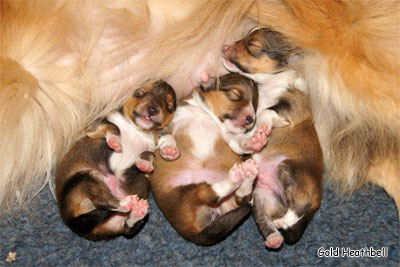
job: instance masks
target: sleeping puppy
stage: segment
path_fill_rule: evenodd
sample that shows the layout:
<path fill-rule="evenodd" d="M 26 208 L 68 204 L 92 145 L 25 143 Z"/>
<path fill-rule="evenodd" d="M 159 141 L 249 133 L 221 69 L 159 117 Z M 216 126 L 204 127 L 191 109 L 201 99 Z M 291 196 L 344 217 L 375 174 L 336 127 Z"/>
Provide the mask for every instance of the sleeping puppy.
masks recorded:
<path fill-rule="evenodd" d="M 298 49 L 292 46 L 278 33 L 265 28 L 253 30 L 248 36 L 224 48 L 225 64 L 230 70 L 241 72 L 259 82 L 260 108 L 270 108 L 272 116 L 277 116 L 289 122 L 289 127 L 277 128 L 273 130 L 267 147 L 260 153 L 254 155 L 253 159 L 257 162 L 260 169 L 253 195 L 254 199 L 253 214 L 256 222 L 266 241 L 266 247 L 275 249 L 279 248 L 284 241 L 290 244 L 296 243 L 301 237 L 307 225 L 319 207 L 322 195 L 322 187 L 323 161 L 321 149 L 315 129 L 308 99 L 303 92 L 295 88 L 294 84 L 304 86 L 300 82 L 296 82 L 296 74 L 290 68 L 296 59 L 300 57 Z M 283 230 L 281 234 L 278 229 Z M 273 127 L 273 123 L 268 124 Z"/>
<path fill-rule="evenodd" d="M 255 114 L 257 106 L 257 90 L 252 81 L 238 74 L 228 74 L 221 77 L 208 88 L 201 87 L 195 89 L 193 94 L 179 106 L 169 127 L 176 141 L 182 156 L 177 160 L 169 162 L 165 161 L 156 153 L 157 164 L 150 180 L 152 192 L 160 208 L 170 223 L 182 236 L 190 241 L 200 245 L 212 245 L 224 239 L 251 211 L 250 203 L 254 180 L 258 173 L 258 167 L 252 159 L 242 163 L 240 155 L 236 154 L 234 150 L 253 152 L 261 149 L 266 144 L 267 134 L 264 127 L 253 130 L 255 123 Z M 229 146 L 235 142 L 239 142 L 234 146 Z"/>
<path fill-rule="evenodd" d="M 149 189 L 149 182 L 144 173 L 152 171 L 154 162 L 154 156 L 152 152 L 156 149 L 155 136 L 156 132 L 166 126 L 172 119 L 176 106 L 175 93 L 171 86 L 164 82 L 157 82 L 143 88 L 137 89 L 131 97 L 125 102 L 120 111 L 110 114 L 105 121 L 98 125 L 95 131 L 89 132 L 87 137 L 80 139 L 66 155 L 62 160 L 56 172 L 56 195 L 60 213 L 62 218 L 68 227 L 77 234 L 87 239 L 92 240 L 110 239 L 119 235 L 132 235 L 139 229 L 148 210 L 147 198 Z M 179 154 L 170 135 L 162 135 L 158 142 L 161 149 L 161 155 L 168 160 L 175 159 Z"/>
<path fill-rule="evenodd" d="M 324 156 L 325 168 L 330 178 L 338 182 L 344 191 L 353 192 L 369 183 L 383 187 L 396 203 L 400 219 L 400 74 L 400 47 L 399 17 L 400 4 L 398 0 L 331 1 L 311 0 L 303 1 L 265 0 L 256 8 L 252 9 L 250 16 L 258 20 L 260 24 L 276 30 L 288 38 L 292 44 L 301 47 L 304 52 L 298 63 L 299 73 L 306 82 L 316 129 Z"/>
<path fill-rule="evenodd" d="M 290 123 L 290 127 L 275 128 L 270 135 L 267 147 L 253 157 L 259 167 L 259 173 L 253 195 L 254 200 L 253 215 L 260 230 L 266 240 L 265 244 L 269 248 L 278 249 L 284 241 L 289 244 L 293 244 L 299 241 L 306 227 L 319 207 L 321 202 L 322 192 L 323 159 L 318 137 L 316 133 L 308 100 L 304 93 L 296 89 L 289 89 L 279 100 L 278 104 L 271 108 Z M 283 230 L 281 234 L 278 229 Z"/>

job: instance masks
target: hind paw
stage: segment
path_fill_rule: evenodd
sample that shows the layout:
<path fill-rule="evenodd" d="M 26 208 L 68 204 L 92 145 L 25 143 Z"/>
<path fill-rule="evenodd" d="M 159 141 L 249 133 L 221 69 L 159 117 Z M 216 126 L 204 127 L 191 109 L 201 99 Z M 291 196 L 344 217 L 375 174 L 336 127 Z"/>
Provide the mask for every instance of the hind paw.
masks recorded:
<path fill-rule="evenodd" d="M 140 198 L 136 195 L 130 195 L 126 197 L 119 202 L 119 210 L 123 212 L 127 212 L 131 211 L 134 206 L 138 203 L 139 199 Z"/>
<path fill-rule="evenodd" d="M 250 159 L 247 160 L 247 161 L 242 164 L 243 178 L 247 180 L 247 179 L 251 179 L 251 180 L 255 179 L 258 174 L 259 170 L 257 164 L 254 160 Z"/>
<path fill-rule="evenodd" d="M 141 220 L 145 217 L 148 212 L 149 204 L 148 206 L 148 201 L 145 199 L 140 199 L 140 200 L 136 202 L 133 206 L 129 216 L 126 221 L 126 223 L 129 227 L 133 227 L 133 225 L 137 222 Z"/>
<path fill-rule="evenodd" d="M 166 160 L 173 160 L 177 159 L 180 155 L 180 153 L 178 149 L 176 147 L 172 146 L 166 146 L 162 148 L 160 152 L 162 157 Z"/>
<path fill-rule="evenodd" d="M 284 240 L 282 235 L 279 233 L 274 233 L 268 236 L 266 241 L 265 244 L 268 248 L 274 249 L 278 249 L 282 244 Z"/>
<path fill-rule="evenodd" d="M 243 175 L 242 164 L 238 165 L 239 164 L 234 164 L 234 165 L 229 171 L 229 177 L 232 183 L 237 184 L 241 183 L 243 179 Z"/>
<path fill-rule="evenodd" d="M 135 163 L 136 167 L 142 172 L 152 172 L 154 168 L 153 164 L 149 161 L 144 159 L 138 159 Z"/>

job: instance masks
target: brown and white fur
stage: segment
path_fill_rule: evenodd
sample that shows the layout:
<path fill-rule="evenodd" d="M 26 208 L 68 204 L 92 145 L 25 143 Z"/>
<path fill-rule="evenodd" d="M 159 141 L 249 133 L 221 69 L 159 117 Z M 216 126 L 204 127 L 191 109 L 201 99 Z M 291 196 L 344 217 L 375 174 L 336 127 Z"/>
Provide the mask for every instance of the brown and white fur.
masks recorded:
<path fill-rule="evenodd" d="M 229 40 L 233 40 L 252 27 L 253 22 L 244 18 L 253 1 L 206 1 L 156 0 L 134 1 L 119 0 L 111 1 L 84 0 L 26 1 L 2 0 L 0 4 L 0 33 L 1 37 L 0 58 L 0 147 L 0 168 L 2 172 L 0 179 L 0 215 L 16 204 L 20 206 L 28 203 L 51 177 L 53 167 L 81 136 L 82 128 L 90 128 L 98 120 L 119 106 L 140 86 L 159 79 L 166 80 L 173 86 L 179 99 L 190 94 L 194 86 L 198 86 L 202 80 L 207 81 L 209 75 L 216 77 L 221 70 L 220 57 L 220 47 Z"/>
<path fill-rule="evenodd" d="M 320 205 L 322 194 L 323 159 L 318 137 L 315 130 L 311 110 L 307 96 L 301 91 L 295 88 L 295 84 L 305 88 L 300 79 L 296 79 L 296 74 L 292 67 L 295 62 L 301 57 L 299 49 L 287 43 L 285 36 L 266 28 L 257 28 L 252 31 L 244 38 L 224 47 L 224 63 L 229 70 L 239 72 L 248 77 L 258 81 L 259 93 L 259 108 L 270 108 L 271 113 L 276 112 L 277 116 L 289 122 L 289 127 L 277 128 L 273 130 L 267 147 L 253 156 L 260 169 L 253 195 L 254 200 L 253 215 L 260 230 L 266 240 L 265 244 L 269 248 L 277 249 L 282 245 L 285 236 L 286 243 L 295 244 L 301 237 L 307 225 Z M 278 228 L 282 230 L 282 235 L 279 231 Z"/>
<path fill-rule="evenodd" d="M 289 126 L 273 129 L 269 138 L 267 147 L 253 156 L 259 167 L 259 173 L 253 195 L 254 202 L 253 209 L 253 215 L 260 230 L 266 240 L 265 244 L 269 248 L 278 249 L 284 241 L 290 244 L 298 242 L 304 232 L 306 227 L 319 207 L 322 195 L 323 156 L 315 129 L 308 99 L 304 93 L 296 89 L 290 89 L 279 98 L 279 103 L 271 108 L 289 122 Z"/>
<path fill-rule="evenodd" d="M 167 79 L 177 91 L 179 98 L 190 93 L 192 87 L 186 83 L 197 83 L 219 73 L 220 46 L 240 36 L 253 26 L 245 19 L 246 15 L 283 34 L 295 45 L 304 49 L 306 53 L 301 62 L 302 75 L 308 85 L 317 132 L 324 152 L 325 164 L 331 177 L 342 183 L 351 192 L 369 182 L 384 187 L 400 207 L 399 151 L 400 114 L 399 95 L 400 79 L 399 71 L 399 4 L 398 0 L 334 1 L 309 0 L 301 1 L 276 0 L 216 1 L 149 0 L 145 1 L 100 1 L 90 0 L 24 1 L 2 0 L 0 4 L 0 34 L 2 39 L 0 51 L 0 126 L 1 168 L 0 191 L 1 214 L 14 204 L 23 205 L 40 190 L 50 177 L 53 166 L 80 136 L 80 130 L 119 106 L 133 90 L 150 79 Z"/>
<path fill-rule="evenodd" d="M 396 0 L 376 0 L 354 1 L 349 0 L 331 1 L 311 0 L 299 1 L 277 0 L 262 0 L 258 9 L 251 10 L 251 16 L 259 20 L 261 25 L 274 29 L 287 37 L 290 43 L 303 49 L 303 56 L 299 62 L 299 72 L 305 81 L 310 99 L 314 122 L 321 145 L 326 169 L 328 176 L 341 184 L 343 190 L 352 192 L 369 183 L 383 187 L 389 196 L 393 197 L 399 212 L 400 208 L 400 63 L 400 30 L 400 2 Z"/>
<path fill-rule="evenodd" d="M 148 210 L 147 198 L 150 187 L 149 180 L 144 174 L 153 170 L 154 156 L 152 152 L 156 149 L 155 136 L 156 132 L 164 128 L 171 121 L 176 108 L 175 92 L 171 86 L 164 82 L 158 82 L 139 89 L 125 102 L 120 111 L 114 112 L 108 116 L 106 121 L 99 124 L 95 131 L 88 132 L 88 136 L 81 139 L 77 142 L 61 161 L 57 169 L 55 177 L 56 183 L 56 195 L 60 213 L 65 223 L 77 234 L 90 240 L 108 239 L 121 235 L 132 235 L 139 229 Z M 175 148 L 172 136 L 163 135 L 158 142 L 161 150 L 161 154 L 165 159 L 172 160 L 179 156 L 179 152 Z"/>
<path fill-rule="evenodd" d="M 194 93 L 178 107 L 174 118 L 169 127 L 181 153 L 181 157 L 175 161 L 167 162 L 163 160 L 156 154 L 157 164 L 151 178 L 151 189 L 157 203 L 168 220 L 177 231 L 185 238 L 197 244 L 204 245 L 212 245 L 224 239 L 251 211 L 250 203 L 253 183 L 258 171 L 257 166 L 253 160 L 242 162 L 240 155 L 234 152 L 237 148 L 250 152 L 258 151 L 265 145 L 267 138 L 266 127 L 261 127 L 256 130 L 252 130 L 255 124 L 255 114 L 257 106 L 257 89 L 251 80 L 237 74 L 228 74 L 221 77 L 208 88 L 203 87 L 195 89 Z M 228 144 L 233 144 L 233 140 L 238 143 L 233 147 Z"/>

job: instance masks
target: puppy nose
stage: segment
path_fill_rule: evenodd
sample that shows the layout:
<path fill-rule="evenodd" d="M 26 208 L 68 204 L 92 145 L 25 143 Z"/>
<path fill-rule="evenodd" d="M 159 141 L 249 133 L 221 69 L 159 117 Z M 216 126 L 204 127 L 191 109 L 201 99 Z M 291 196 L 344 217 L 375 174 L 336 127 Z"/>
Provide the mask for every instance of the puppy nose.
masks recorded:
<path fill-rule="evenodd" d="M 149 116 L 153 116 L 157 114 L 158 112 L 159 111 L 155 108 L 151 106 L 150 105 L 147 109 Z"/>
<path fill-rule="evenodd" d="M 253 123 L 254 119 L 250 116 L 246 116 L 245 120 L 245 124 L 247 125 L 251 125 Z"/>

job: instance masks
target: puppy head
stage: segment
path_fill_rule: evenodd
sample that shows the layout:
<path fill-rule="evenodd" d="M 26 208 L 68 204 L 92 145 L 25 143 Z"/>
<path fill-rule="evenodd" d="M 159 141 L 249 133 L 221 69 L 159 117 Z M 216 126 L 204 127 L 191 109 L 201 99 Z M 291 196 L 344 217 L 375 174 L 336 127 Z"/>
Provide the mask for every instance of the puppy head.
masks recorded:
<path fill-rule="evenodd" d="M 214 81 L 208 88 L 200 87 L 199 93 L 206 104 L 227 128 L 229 132 L 236 133 L 242 133 L 248 131 L 254 126 L 255 120 L 255 113 L 258 101 L 258 92 L 254 83 L 249 79 L 236 73 L 230 73 L 220 77 L 219 79 Z"/>
<path fill-rule="evenodd" d="M 295 61 L 299 58 L 298 49 L 295 47 L 289 44 L 282 34 L 265 28 L 256 28 L 249 33 L 246 37 L 234 43 L 226 45 L 223 49 L 224 63 L 228 70 L 238 72 L 257 74 L 257 73 L 268 74 L 276 73 L 284 70 L 287 65 Z"/>
<path fill-rule="evenodd" d="M 176 109 L 176 96 L 172 87 L 167 82 L 159 81 L 136 90 L 131 97 L 127 100 L 123 106 L 123 113 L 125 117 L 129 118 L 139 127 L 145 130 L 158 130 L 163 128 L 169 124 L 173 117 L 173 115 Z"/>

